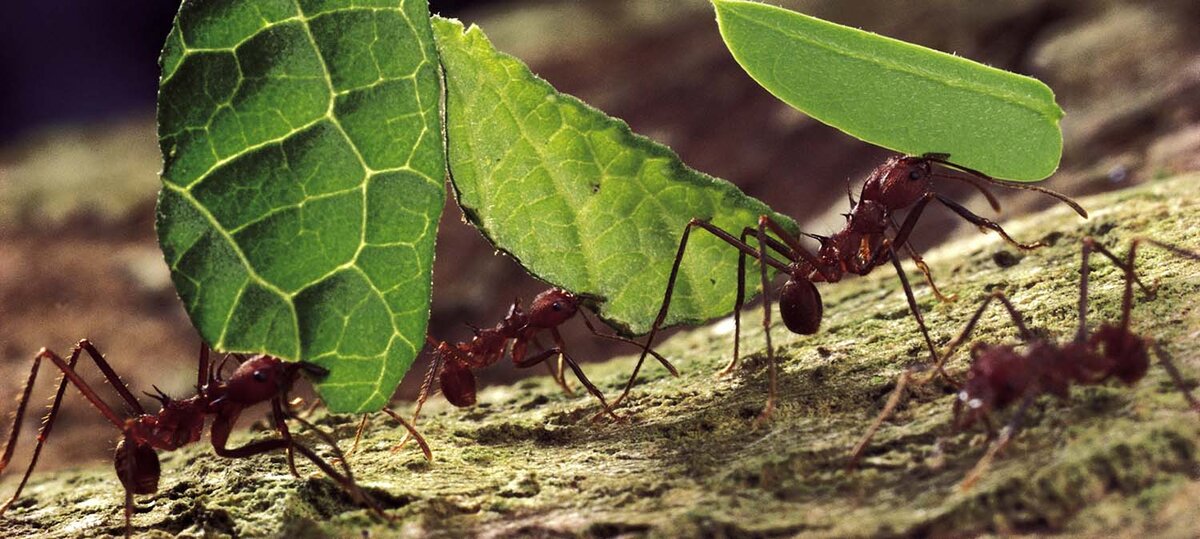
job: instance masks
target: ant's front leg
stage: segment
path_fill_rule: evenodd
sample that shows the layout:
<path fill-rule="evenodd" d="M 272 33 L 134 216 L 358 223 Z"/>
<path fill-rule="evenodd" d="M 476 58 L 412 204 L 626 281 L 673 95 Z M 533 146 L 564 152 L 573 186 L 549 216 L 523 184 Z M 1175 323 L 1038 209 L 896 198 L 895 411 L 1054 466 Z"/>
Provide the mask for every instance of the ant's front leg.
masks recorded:
<path fill-rule="evenodd" d="M 953 294 L 947 295 L 942 293 L 935 283 L 930 269 L 924 259 L 915 249 L 907 239 L 908 233 L 906 233 L 905 241 L 899 243 L 916 266 L 922 273 L 926 282 L 930 287 L 935 296 L 941 301 L 947 303 L 957 301 L 957 294 Z M 890 215 L 889 218 L 889 227 L 898 235 L 901 228 Z M 912 225 L 908 225 L 908 218 L 905 223 L 911 232 Z"/>
<path fill-rule="evenodd" d="M 219 456 L 227 458 L 245 458 L 282 449 L 290 449 L 304 456 L 338 484 L 358 503 L 367 507 L 374 513 L 385 520 L 392 521 L 394 517 L 386 513 L 383 509 L 367 492 L 357 485 L 344 455 L 330 436 L 301 418 L 293 418 L 314 432 L 331 446 L 336 460 L 340 462 L 345 474 L 339 472 L 313 450 L 302 443 L 293 439 L 286 430 L 280 432 L 281 437 L 251 442 L 237 448 L 228 448 L 228 441 L 239 413 L 218 414 L 211 427 L 211 442 L 215 453 Z M 272 402 L 280 401 L 277 396 Z"/>
<path fill-rule="evenodd" d="M 565 343 L 556 327 L 549 329 L 554 339 L 556 346 L 530 357 L 525 357 L 526 341 L 520 338 L 513 344 L 512 357 L 514 365 L 518 368 L 528 368 L 555 356 L 560 356 L 572 370 L 582 385 L 595 397 L 600 401 L 606 414 L 618 421 L 624 418 L 617 415 L 597 387 L 591 382 L 578 364 L 565 349 Z"/>

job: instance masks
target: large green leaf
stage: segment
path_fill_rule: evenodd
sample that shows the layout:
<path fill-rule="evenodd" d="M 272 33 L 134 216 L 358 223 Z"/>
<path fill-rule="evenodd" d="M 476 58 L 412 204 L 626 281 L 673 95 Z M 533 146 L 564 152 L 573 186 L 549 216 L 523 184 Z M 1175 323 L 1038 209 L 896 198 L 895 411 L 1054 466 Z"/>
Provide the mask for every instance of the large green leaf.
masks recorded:
<path fill-rule="evenodd" d="M 187 0 L 182 5 L 163 52 L 158 121 L 164 165 L 157 223 L 160 242 L 178 292 L 201 336 L 219 350 L 268 353 L 288 359 L 313 361 L 332 370 L 318 389 L 329 408 L 340 413 L 382 408 L 422 346 L 428 317 L 435 232 L 444 199 L 444 153 L 439 119 L 440 83 L 426 0 L 329 1 L 301 0 Z"/>
<path fill-rule="evenodd" d="M 465 30 L 459 21 L 435 19 L 434 30 L 446 77 L 450 168 L 459 203 L 468 217 L 496 246 L 517 258 L 531 273 L 566 289 L 602 296 L 599 315 L 626 332 L 645 333 L 657 312 L 682 231 L 691 217 L 706 219 L 737 234 L 771 209 L 725 182 L 687 168 L 670 149 L 631 132 L 627 125 L 550 86 L 516 59 L 496 51 L 478 27 Z M 734 301 L 737 251 L 703 231 L 693 234 L 672 304 L 670 323 L 701 321 L 730 312 Z M 794 227 L 790 218 L 775 216 Z"/>
<path fill-rule="evenodd" d="M 773 6 L 742 0 L 713 0 L 722 37 L 735 58 L 754 79 L 781 100 L 819 120 L 867 142 L 912 155 L 934 152 L 949 153 L 953 162 L 1002 178 L 1025 181 L 1043 180 L 1057 168 L 1062 152 L 1062 137 L 1058 122 L 1063 114 L 1049 88 L 1042 82 L 927 48 L 832 23 Z"/>

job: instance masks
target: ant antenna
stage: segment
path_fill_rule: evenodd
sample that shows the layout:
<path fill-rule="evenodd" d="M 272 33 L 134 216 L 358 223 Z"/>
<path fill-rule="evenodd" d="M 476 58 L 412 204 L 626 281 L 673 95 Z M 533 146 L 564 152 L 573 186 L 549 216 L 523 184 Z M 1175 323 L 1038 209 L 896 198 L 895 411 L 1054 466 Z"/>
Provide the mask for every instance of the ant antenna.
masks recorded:
<path fill-rule="evenodd" d="M 975 178 L 967 176 L 961 176 L 950 174 L 941 174 L 935 173 L 931 175 L 940 178 L 951 179 L 967 183 L 977 189 L 986 199 L 993 210 L 999 214 L 1002 210 L 1001 206 L 995 195 L 989 191 L 986 187 Z"/>
<path fill-rule="evenodd" d="M 1070 207 L 1083 218 L 1089 217 L 1086 210 L 1073 200 L 1063 194 L 1044 188 L 1019 182 L 1013 182 L 994 178 L 977 170 L 947 161 L 948 154 L 926 154 L 925 159 L 969 174 L 992 184 L 1008 188 L 1035 191 L 1048 195 L 1057 199 Z"/>
<path fill-rule="evenodd" d="M 846 179 L 846 191 L 849 202 L 849 205 L 852 211 L 856 207 L 857 203 L 853 196 L 852 191 L 851 180 L 848 176 Z"/>

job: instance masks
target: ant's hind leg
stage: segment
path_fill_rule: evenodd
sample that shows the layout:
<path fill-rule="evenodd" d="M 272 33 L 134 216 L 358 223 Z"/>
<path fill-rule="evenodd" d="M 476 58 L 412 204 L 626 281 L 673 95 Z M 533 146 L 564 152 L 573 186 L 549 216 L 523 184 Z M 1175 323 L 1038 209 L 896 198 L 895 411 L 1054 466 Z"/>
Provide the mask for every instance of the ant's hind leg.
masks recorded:
<path fill-rule="evenodd" d="M 1024 415 L 1036 396 L 1037 392 L 1030 392 L 1022 400 L 1018 408 L 1014 413 L 1010 421 L 1001 432 L 999 438 L 993 440 L 988 449 L 959 485 L 960 490 L 968 490 L 984 475 L 994 459 L 1011 441 L 1019 431 Z"/>
<path fill-rule="evenodd" d="M 847 465 L 848 469 L 852 470 L 856 468 L 870 441 L 885 421 L 894 414 L 912 377 L 913 373 L 921 369 L 911 367 L 904 370 L 897 379 L 896 386 L 891 393 L 884 407 L 868 429 L 852 449 Z M 917 386 L 929 382 L 929 377 L 925 379 L 916 381 Z"/>
<path fill-rule="evenodd" d="M 1157 340 L 1151 340 L 1151 347 L 1154 351 L 1162 365 L 1180 392 L 1193 410 L 1200 414 L 1200 403 L 1188 387 L 1182 375 L 1166 350 Z"/>
<path fill-rule="evenodd" d="M 52 430 L 63 400 L 68 383 L 73 384 L 84 396 L 108 421 L 119 429 L 124 428 L 124 422 L 95 392 L 75 371 L 76 366 L 82 350 L 80 346 L 75 346 L 68 360 L 64 360 L 52 351 L 43 348 L 34 358 L 33 364 L 14 417 L 14 422 L 3 455 L 0 459 L 0 471 L 4 470 L 9 463 L 14 452 L 23 420 L 42 359 L 50 359 L 63 374 L 47 414 L 42 421 L 30 462 L 16 489 L 9 499 L 0 508 L 0 515 L 4 514 L 19 497 L 38 462 L 42 449 Z"/>
<path fill-rule="evenodd" d="M 408 431 L 405 440 L 412 439 L 416 440 L 428 462 L 432 462 L 432 452 L 428 444 L 422 435 L 418 432 L 414 426 L 404 419 L 398 414 L 390 409 L 385 407 L 382 411 L 401 424 Z M 392 448 L 392 452 L 398 452 L 403 446 L 403 442 Z"/>

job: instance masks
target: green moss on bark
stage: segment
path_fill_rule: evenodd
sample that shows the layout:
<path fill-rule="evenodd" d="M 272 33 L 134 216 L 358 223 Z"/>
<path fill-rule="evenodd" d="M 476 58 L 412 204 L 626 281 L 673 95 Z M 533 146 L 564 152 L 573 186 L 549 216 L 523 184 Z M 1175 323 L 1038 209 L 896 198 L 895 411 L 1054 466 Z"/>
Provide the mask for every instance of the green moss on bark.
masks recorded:
<path fill-rule="evenodd" d="M 884 268 L 868 278 L 824 286 L 826 316 L 820 336 L 800 337 L 775 328 L 782 404 L 773 421 L 758 429 L 749 424 L 764 402 L 766 382 L 758 309 L 746 313 L 745 366 L 731 377 L 714 376 L 731 354 L 731 325 L 721 323 L 680 334 L 658 348 L 684 372 L 674 380 L 653 364 L 621 413 L 631 415 L 625 424 L 590 423 L 597 406 L 586 395 L 565 396 L 545 377 L 485 390 L 476 408 L 458 411 L 437 400 L 421 424 L 437 459 L 427 466 L 413 448 L 391 453 L 404 431 L 376 418 L 353 465 L 360 479 L 399 519 L 393 525 L 375 521 L 320 474 L 294 480 L 280 455 L 236 461 L 217 458 L 203 445 L 164 456 L 161 492 L 139 499 L 134 524 L 149 535 L 336 536 L 462 535 L 725 535 L 884 536 L 1056 530 L 1079 535 L 1144 531 L 1181 534 L 1196 530 L 1195 498 L 1200 492 L 1200 417 L 1189 411 L 1159 366 L 1133 389 L 1116 385 L 1078 389 L 1065 401 L 1041 398 L 1030 410 L 1026 428 L 978 485 L 965 493 L 956 487 L 986 446 L 982 433 L 950 428 L 952 391 L 930 384 L 913 393 L 894 420 L 883 426 L 860 471 L 844 470 L 847 451 L 882 405 L 902 368 L 927 359 L 895 277 Z M 1093 216 L 1084 222 L 1061 207 L 1007 224 L 1008 231 L 1020 239 L 1044 239 L 1052 246 L 1020 254 L 991 235 L 972 234 L 927 256 L 940 287 L 962 299 L 939 304 L 914 272 L 910 274 L 935 339 L 942 345 L 954 336 L 984 294 L 999 287 L 1009 293 L 1036 331 L 1066 337 L 1075 327 L 1080 237 L 1090 234 L 1122 252 L 1135 234 L 1200 247 L 1200 201 L 1192 175 L 1085 200 Z M 120 487 L 108 467 L 38 477 L 21 502 L 0 521 L 0 534 L 97 535 L 122 532 Z M 1200 312 L 1193 301 L 1200 286 L 1200 266 L 1147 248 L 1139 260 L 1144 276 L 1160 283 L 1158 299 L 1137 304 L 1136 328 L 1166 343 L 1192 384 L 1200 374 Z M 1100 258 L 1093 266 L 1092 322 L 1118 315 L 1122 274 Z M 605 392 L 615 395 L 633 361 L 628 357 L 586 367 Z M 997 309 L 983 317 L 976 339 L 1014 340 L 1007 318 Z M 348 446 L 357 418 L 321 416 L 318 422 Z M 950 364 L 954 372 L 966 366 L 962 353 Z"/>

